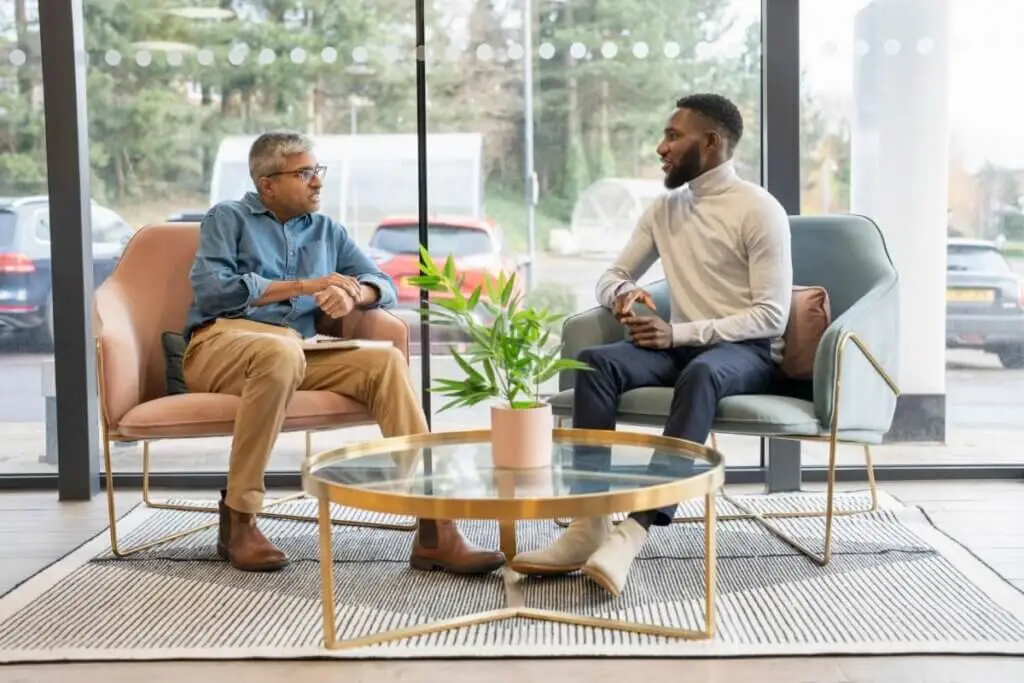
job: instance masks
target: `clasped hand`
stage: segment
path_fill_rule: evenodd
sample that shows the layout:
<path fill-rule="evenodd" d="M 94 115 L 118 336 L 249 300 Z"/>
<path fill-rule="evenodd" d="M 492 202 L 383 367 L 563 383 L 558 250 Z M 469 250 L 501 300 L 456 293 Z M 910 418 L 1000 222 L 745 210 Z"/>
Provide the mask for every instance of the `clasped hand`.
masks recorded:
<path fill-rule="evenodd" d="M 657 315 L 637 315 L 632 308 L 638 302 L 644 304 L 653 312 L 657 310 L 652 298 L 645 290 L 637 288 L 619 295 L 615 299 L 613 312 L 616 318 L 628 328 L 630 339 L 638 346 L 651 349 L 666 349 L 672 347 L 672 330 L 670 325 Z"/>
<path fill-rule="evenodd" d="M 343 317 L 353 311 L 362 300 L 362 286 L 355 277 L 333 273 L 313 281 L 314 289 L 313 298 L 316 303 L 326 315 L 335 319 Z"/>

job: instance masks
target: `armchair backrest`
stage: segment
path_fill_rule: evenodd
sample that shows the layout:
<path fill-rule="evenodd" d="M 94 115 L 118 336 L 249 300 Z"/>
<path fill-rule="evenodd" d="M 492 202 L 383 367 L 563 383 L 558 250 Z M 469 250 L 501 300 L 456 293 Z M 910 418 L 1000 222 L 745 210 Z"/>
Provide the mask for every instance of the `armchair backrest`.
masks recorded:
<path fill-rule="evenodd" d="M 822 215 L 818 216 L 795 216 L 790 218 L 792 241 L 792 255 L 795 285 L 812 285 L 824 287 L 828 291 L 833 320 L 873 289 L 893 284 L 898 277 L 882 234 L 876 223 L 870 219 L 860 215 Z"/>
<path fill-rule="evenodd" d="M 829 293 L 832 317 L 836 318 L 875 287 L 890 284 L 896 280 L 897 275 L 881 232 L 876 223 L 861 215 L 790 216 L 794 285 L 823 286 Z M 667 319 L 671 312 L 667 284 L 663 279 L 648 288 L 662 317 Z"/>
<path fill-rule="evenodd" d="M 95 324 L 102 370 L 99 378 L 103 399 L 101 409 L 106 425 L 116 425 L 127 411 L 143 402 L 164 396 L 166 392 L 166 360 L 160 336 L 165 331 L 181 332 L 193 297 L 189 275 L 198 244 L 199 223 L 150 224 L 138 230 L 129 241 L 117 266 L 111 275 L 97 288 L 94 299 Z"/>

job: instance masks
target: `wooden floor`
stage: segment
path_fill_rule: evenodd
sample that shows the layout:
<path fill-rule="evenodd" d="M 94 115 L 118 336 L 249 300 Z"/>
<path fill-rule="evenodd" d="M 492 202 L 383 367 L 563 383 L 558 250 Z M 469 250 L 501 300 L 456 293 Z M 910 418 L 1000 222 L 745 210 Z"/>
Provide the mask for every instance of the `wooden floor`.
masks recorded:
<path fill-rule="evenodd" d="M 634 679 L 640 674 L 652 680 L 771 683 L 933 683 L 962 682 L 1007 683 L 1024 681 L 1024 662 L 1021 658 L 977 657 L 879 657 L 871 658 L 818 658 L 701 660 L 509 660 L 496 667 L 493 662 L 453 661 L 382 662 L 181 662 L 65 664 L 0 667 L 0 683 L 91 680 L 157 683 L 236 678 L 247 683 L 338 681 L 357 683 L 393 678 L 408 682 L 452 683 L 494 681 L 520 682 L 555 677 L 597 683 Z M 1024 482 L 1006 481 L 938 483 L 926 482 L 887 483 L 883 489 L 907 503 L 920 505 L 939 527 L 962 542 L 993 568 L 1024 589 Z M 82 503 L 59 503 L 54 493 L 14 493 L 0 493 L 0 595 L 106 528 L 105 497 Z M 123 512 L 139 500 L 135 492 L 118 495 L 119 510 Z"/>

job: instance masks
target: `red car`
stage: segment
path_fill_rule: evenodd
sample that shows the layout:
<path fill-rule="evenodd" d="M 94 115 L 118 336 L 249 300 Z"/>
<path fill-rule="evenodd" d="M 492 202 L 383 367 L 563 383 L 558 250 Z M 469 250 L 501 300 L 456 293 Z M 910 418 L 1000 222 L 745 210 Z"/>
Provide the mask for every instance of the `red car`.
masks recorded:
<path fill-rule="evenodd" d="M 463 292 L 467 296 L 488 277 L 496 279 L 503 271 L 508 276 L 517 273 L 517 287 L 519 296 L 524 292 L 523 274 L 519 271 L 524 263 L 522 259 L 512 259 L 504 254 L 502 234 L 499 226 L 489 219 L 435 216 L 431 218 L 428 228 L 429 249 L 436 263 L 443 265 L 449 254 L 454 255 L 457 272 L 465 276 Z M 368 253 L 382 270 L 394 280 L 398 295 L 398 308 L 403 309 L 418 309 L 420 294 L 419 288 L 408 284 L 408 278 L 419 275 L 419 227 L 417 217 L 388 217 L 381 221 L 370 239 Z"/>

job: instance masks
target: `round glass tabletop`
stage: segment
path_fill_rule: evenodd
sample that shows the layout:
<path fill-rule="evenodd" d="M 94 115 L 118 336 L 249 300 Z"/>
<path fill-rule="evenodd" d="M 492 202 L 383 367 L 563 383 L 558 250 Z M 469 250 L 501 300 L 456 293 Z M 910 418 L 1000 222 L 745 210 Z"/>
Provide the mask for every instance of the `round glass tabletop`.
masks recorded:
<path fill-rule="evenodd" d="M 688 441 L 633 432 L 595 430 L 557 429 L 552 432 L 552 456 L 550 466 L 528 469 L 498 469 L 492 461 L 489 430 L 445 432 L 392 438 L 338 448 L 315 455 L 303 466 L 304 491 L 335 503 L 366 510 L 427 518 L 527 519 L 606 514 L 652 509 L 717 492 L 724 480 L 722 457 L 716 450 Z"/>

